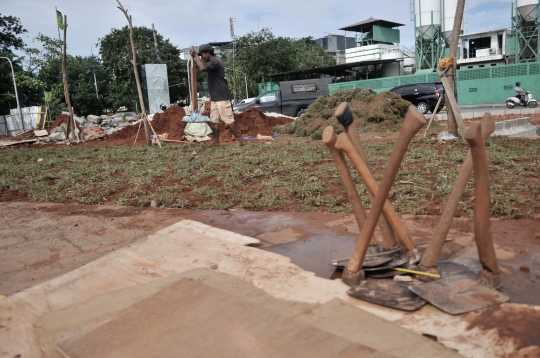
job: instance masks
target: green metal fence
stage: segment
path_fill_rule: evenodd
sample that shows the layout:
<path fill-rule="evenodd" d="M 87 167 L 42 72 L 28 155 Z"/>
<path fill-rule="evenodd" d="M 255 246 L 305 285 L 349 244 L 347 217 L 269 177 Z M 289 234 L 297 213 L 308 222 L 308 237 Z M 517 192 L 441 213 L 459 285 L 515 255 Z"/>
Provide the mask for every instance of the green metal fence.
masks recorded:
<path fill-rule="evenodd" d="M 530 90 L 533 96 L 540 96 L 540 62 L 501 66 L 496 66 L 474 69 L 463 69 L 457 71 L 458 87 L 458 100 L 460 105 L 492 104 L 499 103 L 504 103 L 507 97 L 514 94 L 515 82 L 520 81 L 523 89 Z M 330 84 L 330 95 L 338 90 L 353 90 L 356 88 L 370 88 L 379 93 L 400 85 L 425 82 L 434 82 L 439 80 L 439 76 L 436 73 L 426 74 L 401 76 Z"/>

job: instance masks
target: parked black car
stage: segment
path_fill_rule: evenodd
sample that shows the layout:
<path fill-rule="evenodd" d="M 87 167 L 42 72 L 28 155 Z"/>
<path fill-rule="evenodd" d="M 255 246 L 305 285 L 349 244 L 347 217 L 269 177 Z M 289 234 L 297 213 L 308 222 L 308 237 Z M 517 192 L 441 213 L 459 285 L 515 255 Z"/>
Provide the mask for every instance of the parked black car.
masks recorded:
<path fill-rule="evenodd" d="M 444 92 L 442 83 L 438 82 L 427 82 L 425 83 L 420 83 L 410 84 L 394 87 L 390 91 L 399 95 L 404 99 L 410 102 L 417 107 L 419 111 L 423 114 L 434 111 L 440 95 L 444 95 L 437 111 L 438 112 L 442 109 L 445 104 Z"/>

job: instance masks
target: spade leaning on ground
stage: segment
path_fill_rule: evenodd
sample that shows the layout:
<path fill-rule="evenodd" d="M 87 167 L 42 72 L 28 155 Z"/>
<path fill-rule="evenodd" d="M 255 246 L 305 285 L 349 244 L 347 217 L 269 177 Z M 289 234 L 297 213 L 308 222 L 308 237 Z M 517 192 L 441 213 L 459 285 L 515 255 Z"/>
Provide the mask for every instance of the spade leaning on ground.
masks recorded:
<path fill-rule="evenodd" d="M 234 122 L 234 116 L 231 103 L 231 94 L 226 79 L 224 67 L 220 58 L 214 56 L 214 50 L 209 44 L 204 44 L 199 47 L 199 53 L 192 48 L 190 52 L 191 56 L 195 59 L 198 67 L 202 71 L 208 72 L 208 89 L 210 94 L 211 100 L 210 118 L 211 122 L 210 126 L 214 135 L 214 140 L 212 145 L 219 145 L 219 120 L 223 121 L 229 128 L 235 137 L 236 144 L 241 145 L 242 141 Z M 203 60 L 198 57 L 201 56 Z"/>

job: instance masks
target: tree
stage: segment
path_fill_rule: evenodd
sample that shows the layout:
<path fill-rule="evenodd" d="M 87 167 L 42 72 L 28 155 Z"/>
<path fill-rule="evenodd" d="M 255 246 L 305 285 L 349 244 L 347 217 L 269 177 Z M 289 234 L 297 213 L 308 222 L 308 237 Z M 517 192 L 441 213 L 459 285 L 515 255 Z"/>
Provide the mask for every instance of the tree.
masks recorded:
<path fill-rule="evenodd" d="M 257 32 L 250 32 L 243 36 L 234 38 L 238 48 L 238 54 L 235 60 L 235 69 L 247 73 L 249 93 L 258 93 L 258 83 L 265 83 L 271 74 L 320 67 L 336 65 L 335 59 L 329 54 L 310 37 L 298 39 L 283 37 L 275 37 L 269 28 L 264 28 Z M 232 52 L 222 56 L 225 68 L 232 69 Z M 241 98 L 245 93 L 245 86 L 239 85 L 243 80 L 243 76 L 237 74 L 237 90 Z M 232 78 L 232 71 L 227 71 L 228 78 Z M 229 79 L 229 84 L 232 90 L 232 81 Z"/>
<path fill-rule="evenodd" d="M 11 67 L 8 61 L 4 59 L 0 59 L 0 115 L 9 114 L 10 109 L 16 108 L 16 97 L 14 91 L 13 81 Z M 14 71 L 17 77 L 18 73 L 22 70 L 22 66 L 20 58 L 15 58 L 13 54 L 9 53 L 1 53 L 0 56 L 7 57 L 10 59 L 13 65 Z M 20 87 L 19 92 L 20 94 Z"/>
<path fill-rule="evenodd" d="M 109 76 L 108 80 L 109 86 L 108 102 L 115 108 L 123 106 L 133 109 L 138 97 L 133 72 L 133 67 L 130 61 L 132 57 L 131 46 L 129 38 L 129 26 L 118 29 L 114 29 L 104 37 L 99 39 L 100 53 L 105 71 Z M 186 67 L 186 62 L 179 58 L 180 50 L 161 35 L 156 33 L 161 62 L 167 65 L 169 85 L 181 83 L 187 78 Z M 134 27 L 134 38 L 137 55 L 137 65 L 156 63 L 153 31 L 145 27 Z M 188 90 L 186 86 L 175 86 L 170 88 L 170 94 L 171 102 L 186 97 Z"/>
<path fill-rule="evenodd" d="M 5 53 L 12 53 L 12 49 L 20 50 L 25 46 L 24 41 L 18 36 L 22 34 L 27 33 L 27 30 L 23 28 L 18 17 L 3 15 L 0 14 L 0 52 Z"/>
<path fill-rule="evenodd" d="M 21 26 L 19 18 L 0 14 L 0 56 L 8 57 L 13 64 L 14 72 L 19 73 L 22 69 L 22 64 L 19 58 L 16 58 L 13 53 L 13 50 L 18 50 L 24 48 L 24 41 L 18 36 L 28 31 Z M 4 59 L 0 59 L 0 114 L 8 114 L 10 109 L 16 107 L 16 103 L 11 68 L 8 61 Z"/>
<path fill-rule="evenodd" d="M 67 74 L 70 87 L 70 98 L 76 114 L 82 116 L 86 116 L 90 114 L 101 114 L 109 105 L 106 100 L 108 92 L 108 77 L 99 58 L 92 56 L 73 56 L 67 55 Z M 43 103 L 43 91 L 51 91 L 55 105 L 51 107 L 51 116 L 56 117 L 64 107 L 55 104 L 57 99 L 65 102 L 62 80 L 62 64 L 61 55 L 62 41 L 40 34 L 33 40 L 41 43 L 42 51 L 35 48 L 24 48 L 26 55 L 24 61 L 27 73 L 37 74 L 37 80 L 42 83 L 38 98 L 32 103 Z M 99 91 L 99 98 L 95 95 L 94 74 L 95 72 Z"/>

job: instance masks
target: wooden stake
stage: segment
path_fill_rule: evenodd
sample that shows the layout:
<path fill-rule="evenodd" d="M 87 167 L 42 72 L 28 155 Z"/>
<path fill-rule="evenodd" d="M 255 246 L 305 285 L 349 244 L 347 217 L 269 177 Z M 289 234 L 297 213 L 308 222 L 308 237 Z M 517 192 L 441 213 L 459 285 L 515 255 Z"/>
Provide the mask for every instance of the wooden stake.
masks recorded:
<path fill-rule="evenodd" d="M 447 78 L 443 77 L 446 81 L 442 81 L 447 95 L 447 101 L 451 97 L 455 103 L 455 108 L 452 106 L 447 106 L 448 132 L 456 136 L 458 135 L 458 128 L 463 133 L 460 133 L 463 140 L 465 135 L 465 129 L 463 125 L 461 117 L 457 112 L 457 101 L 454 94 L 454 87 L 451 82 Z M 465 4 L 465 0 L 458 0 L 454 22 L 449 53 L 449 57 L 455 57 L 456 55 L 461 28 Z M 455 60 L 448 70 L 448 76 L 454 76 L 453 84 L 455 85 L 455 89 L 457 90 L 457 80 L 455 79 L 456 73 L 456 65 Z"/>
<path fill-rule="evenodd" d="M 76 126 L 74 118 L 74 112 L 71 103 L 70 99 L 68 83 L 67 74 L 67 52 L 66 54 L 67 46 L 66 36 L 67 34 L 67 15 L 64 15 L 64 37 L 63 41 L 64 49 L 63 47 L 62 68 L 63 82 L 64 88 L 65 98 L 69 113 L 69 117 L 67 125 L 66 139 L 69 134 L 70 127 L 73 125 L 73 128 L 71 129 L 72 135 L 72 140 L 75 140 L 75 132 Z"/>
<path fill-rule="evenodd" d="M 441 80 L 445 89 L 446 103 L 448 109 L 447 114 L 449 129 L 449 133 L 456 135 L 458 135 L 451 132 L 450 127 L 451 113 L 453 116 L 454 123 L 457 123 L 460 133 L 459 133 L 464 142 L 466 142 L 465 137 L 465 133 L 466 131 L 463 120 L 460 113 L 459 108 L 452 89 L 452 85 L 449 79 L 443 74 Z"/>
<path fill-rule="evenodd" d="M 136 82 L 142 115 L 145 131 L 147 145 L 150 146 L 151 144 L 149 123 L 146 117 L 146 111 L 143 98 L 138 72 L 135 46 L 133 36 L 133 32 L 132 19 L 119 0 L 116 0 L 119 5 L 118 7 L 124 14 L 128 22 L 130 30 L 130 39 L 132 50 L 133 57 L 131 61 L 134 70 L 134 74 Z"/>
<path fill-rule="evenodd" d="M 425 138 L 433 120 L 436 115 L 440 104 L 443 96 L 443 94 L 441 94 L 439 98 L 435 108 L 433 112 L 427 127 L 426 129 L 423 137 Z"/>

